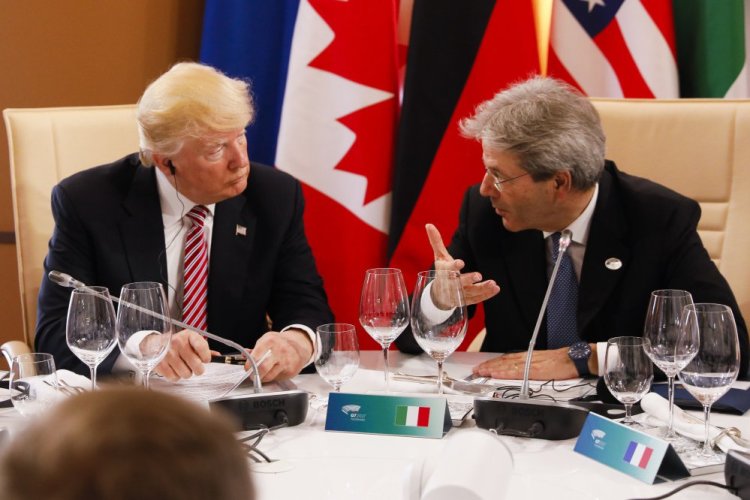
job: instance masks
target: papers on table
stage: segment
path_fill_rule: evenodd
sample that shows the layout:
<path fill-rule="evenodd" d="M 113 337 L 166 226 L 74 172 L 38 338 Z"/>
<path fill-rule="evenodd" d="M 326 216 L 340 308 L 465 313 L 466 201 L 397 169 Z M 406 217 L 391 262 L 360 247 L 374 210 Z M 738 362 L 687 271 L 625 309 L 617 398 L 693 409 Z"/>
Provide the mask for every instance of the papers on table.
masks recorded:
<path fill-rule="evenodd" d="M 243 365 L 234 365 L 219 363 L 205 363 L 205 372 L 201 375 L 173 382 L 161 377 L 152 377 L 150 384 L 152 389 L 164 391 L 198 402 L 203 402 L 223 397 L 243 383 L 251 372 L 245 372 Z"/>

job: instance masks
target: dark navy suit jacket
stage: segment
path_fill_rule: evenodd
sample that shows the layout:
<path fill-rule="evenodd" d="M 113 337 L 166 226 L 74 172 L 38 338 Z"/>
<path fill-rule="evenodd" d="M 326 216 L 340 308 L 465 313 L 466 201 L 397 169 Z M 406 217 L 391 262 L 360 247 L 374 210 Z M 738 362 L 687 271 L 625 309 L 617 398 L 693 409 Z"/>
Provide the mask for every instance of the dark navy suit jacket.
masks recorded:
<path fill-rule="evenodd" d="M 742 354 L 741 374 L 746 374 L 748 363 L 748 331 L 730 287 L 710 258 L 696 231 L 701 212 L 696 202 L 653 182 L 621 172 L 608 160 L 599 183 L 599 194 L 592 220 L 579 284 L 578 325 L 580 339 L 595 343 L 620 335 L 641 336 L 650 295 L 653 290 L 670 288 L 690 290 L 695 302 L 714 302 L 731 306 L 736 319 Z M 547 285 L 545 245 L 542 232 L 537 230 L 514 232 L 507 231 L 488 200 L 479 194 L 479 185 L 474 185 L 466 192 L 461 209 L 458 228 L 448 248 L 452 256 L 466 261 L 465 271 L 479 271 L 485 280 L 494 279 L 502 289 L 498 295 L 484 302 L 487 333 L 481 351 L 504 352 L 527 350 Z M 410 332 L 405 332 L 395 342 L 404 352 L 420 352 Z M 604 263 L 610 258 L 617 258 L 624 264 L 618 270 L 610 270 Z M 542 324 L 537 346 L 542 349 L 546 347 L 546 324 Z"/>
<path fill-rule="evenodd" d="M 267 166 L 252 164 L 245 193 L 216 204 L 211 247 L 208 289 L 208 331 L 250 347 L 268 328 L 266 314 L 277 329 L 293 324 L 302 324 L 313 328 L 334 320 L 303 227 L 304 202 L 300 183 L 287 174 Z M 61 181 L 52 191 L 52 208 L 55 226 L 44 265 L 45 273 L 40 290 L 35 344 L 37 351 L 53 353 L 58 368 L 65 368 L 88 374 L 88 370 L 68 349 L 65 336 L 65 324 L 70 291 L 50 282 L 45 275 L 51 270 L 62 271 L 87 284 L 106 286 L 115 297 L 125 283 L 137 281 L 157 281 L 167 285 L 164 233 L 160 204 L 154 170 L 141 164 L 136 153 L 112 163 L 83 171 Z M 102 373 L 110 372 L 118 350 L 99 366 Z M 238 234 L 237 225 L 246 227 L 246 235 Z"/>

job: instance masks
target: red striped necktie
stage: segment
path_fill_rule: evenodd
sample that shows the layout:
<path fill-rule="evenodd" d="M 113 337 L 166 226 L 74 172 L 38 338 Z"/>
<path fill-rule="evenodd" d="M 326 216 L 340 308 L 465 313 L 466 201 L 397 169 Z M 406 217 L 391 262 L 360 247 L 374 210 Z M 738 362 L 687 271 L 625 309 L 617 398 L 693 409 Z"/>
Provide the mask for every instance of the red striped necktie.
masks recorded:
<path fill-rule="evenodd" d="M 208 245 L 205 237 L 204 224 L 209 211 L 204 205 L 195 205 L 187 215 L 192 224 L 188 232 L 185 244 L 184 263 L 184 286 L 182 315 L 183 321 L 189 325 L 203 330 L 207 330 L 207 288 L 208 266 Z"/>

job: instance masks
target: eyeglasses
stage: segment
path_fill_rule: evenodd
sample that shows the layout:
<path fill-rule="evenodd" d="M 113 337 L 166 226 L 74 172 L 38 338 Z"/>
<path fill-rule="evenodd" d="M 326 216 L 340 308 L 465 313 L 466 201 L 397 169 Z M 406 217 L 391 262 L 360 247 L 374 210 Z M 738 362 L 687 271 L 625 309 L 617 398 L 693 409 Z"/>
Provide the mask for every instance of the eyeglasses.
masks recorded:
<path fill-rule="evenodd" d="M 488 168 L 485 168 L 486 175 L 488 175 L 491 177 L 493 185 L 499 192 L 503 190 L 502 184 L 518 179 L 531 174 L 528 172 L 524 173 L 517 176 L 505 179 L 500 177 L 493 171 Z"/>

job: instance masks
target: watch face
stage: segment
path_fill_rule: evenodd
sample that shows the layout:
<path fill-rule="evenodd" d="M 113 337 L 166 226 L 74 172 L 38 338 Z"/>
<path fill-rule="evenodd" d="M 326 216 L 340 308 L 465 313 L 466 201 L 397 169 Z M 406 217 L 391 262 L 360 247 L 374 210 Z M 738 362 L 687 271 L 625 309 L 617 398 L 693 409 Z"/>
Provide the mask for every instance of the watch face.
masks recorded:
<path fill-rule="evenodd" d="M 571 345 L 569 349 L 569 356 L 574 359 L 587 359 L 591 353 L 591 349 L 588 343 L 584 342 L 578 342 Z"/>

